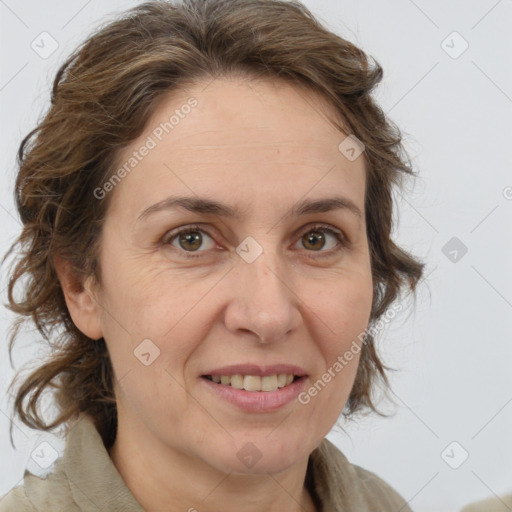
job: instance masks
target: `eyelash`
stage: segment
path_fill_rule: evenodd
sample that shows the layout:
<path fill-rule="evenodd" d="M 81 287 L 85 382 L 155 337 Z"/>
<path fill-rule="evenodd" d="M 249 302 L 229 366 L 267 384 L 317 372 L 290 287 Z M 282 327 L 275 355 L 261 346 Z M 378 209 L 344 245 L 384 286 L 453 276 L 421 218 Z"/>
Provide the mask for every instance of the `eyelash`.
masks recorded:
<path fill-rule="evenodd" d="M 316 231 L 321 231 L 333 235 L 338 240 L 339 244 L 337 247 L 328 251 L 319 251 L 319 256 L 310 256 L 313 258 L 319 258 L 331 256 L 345 248 L 348 244 L 348 241 L 343 233 L 335 230 L 324 224 L 316 224 L 301 233 L 301 237 L 308 233 Z M 179 228 L 176 230 L 169 232 L 162 238 L 161 242 L 163 246 L 171 245 L 174 240 L 180 235 L 198 231 L 206 234 L 213 239 L 212 235 L 206 230 L 199 225 L 191 225 L 184 228 Z M 190 259 L 202 257 L 202 251 L 187 251 L 173 247 L 175 249 L 186 254 L 185 257 Z M 309 252 L 316 252 L 314 251 L 306 251 Z"/>

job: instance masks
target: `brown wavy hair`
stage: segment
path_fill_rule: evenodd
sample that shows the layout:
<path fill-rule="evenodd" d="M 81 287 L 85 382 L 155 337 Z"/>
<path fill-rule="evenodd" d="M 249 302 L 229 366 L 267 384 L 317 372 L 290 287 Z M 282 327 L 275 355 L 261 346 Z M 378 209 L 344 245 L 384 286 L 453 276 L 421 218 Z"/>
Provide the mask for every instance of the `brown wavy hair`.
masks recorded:
<path fill-rule="evenodd" d="M 9 344 L 11 362 L 13 345 L 23 322 L 32 320 L 51 350 L 49 357 L 25 378 L 16 393 L 13 410 L 26 426 L 48 432 L 85 411 L 92 417 L 107 449 L 112 445 L 116 435 L 117 419 L 113 370 L 104 338 L 92 340 L 76 328 L 69 314 L 53 260 L 57 255 L 69 261 L 77 280 L 90 276 L 101 283 L 98 261 L 99 238 L 111 195 L 98 202 L 92 193 L 113 175 L 118 152 L 141 134 L 163 95 L 184 85 L 227 76 L 280 80 L 313 90 L 325 98 L 344 121 L 343 129 L 354 135 L 365 144 L 366 186 L 365 208 L 374 290 L 370 326 L 374 324 L 403 291 L 414 291 L 423 271 L 423 264 L 396 245 L 391 238 L 394 186 L 402 187 L 402 177 L 415 174 L 402 143 L 402 135 L 372 98 L 372 92 L 384 75 L 379 64 L 353 44 L 328 30 L 298 1 L 268 0 L 185 0 L 181 3 L 149 1 L 129 10 L 95 30 L 60 67 L 53 82 L 50 106 L 41 121 L 21 142 L 17 155 L 18 172 L 15 184 L 15 202 L 24 228 L 4 257 L 4 261 L 16 248 L 20 249 L 9 276 L 7 308 L 19 315 L 11 326 Z M 342 415 L 349 417 L 357 411 L 378 412 L 371 396 L 378 380 L 389 388 L 385 365 L 379 359 L 372 336 L 368 334 L 362 347 L 357 376 Z M 42 392 L 53 388 L 58 414 L 52 422 L 45 422 L 37 410 Z M 19 296 L 15 298 L 15 285 L 19 284 Z"/>

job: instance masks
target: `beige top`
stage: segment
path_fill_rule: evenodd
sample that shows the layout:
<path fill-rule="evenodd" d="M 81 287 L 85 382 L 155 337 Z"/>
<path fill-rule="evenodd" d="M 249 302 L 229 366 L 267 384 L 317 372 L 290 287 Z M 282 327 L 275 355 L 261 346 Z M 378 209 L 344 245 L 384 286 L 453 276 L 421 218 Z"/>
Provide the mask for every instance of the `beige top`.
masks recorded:
<path fill-rule="evenodd" d="M 0 512 L 99 512 L 144 512 L 142 506 L 137 502 L 114 465 L 91 418 L 82 412 L 77 422 L 68 431 L 64 455 L 56 461 L 53 472 L 44 479 L 25 470 L 23 485 L 13 488 L 0 501 Z M 402 497 L 375 474 L 350 463 L 338 448 L 325 438 L 310 456 L 306 479 L 306 484 L 312 495 L 321 504 L 321 512 L 412 512 Z"/>
<path fill-rule="evenodd" d="M 504 495 L 491 497 L 481 501 L 467 505 L 459 512 L 508 512 L 512 511 L 512 494 L 510 494 L 505 496 Z"/>

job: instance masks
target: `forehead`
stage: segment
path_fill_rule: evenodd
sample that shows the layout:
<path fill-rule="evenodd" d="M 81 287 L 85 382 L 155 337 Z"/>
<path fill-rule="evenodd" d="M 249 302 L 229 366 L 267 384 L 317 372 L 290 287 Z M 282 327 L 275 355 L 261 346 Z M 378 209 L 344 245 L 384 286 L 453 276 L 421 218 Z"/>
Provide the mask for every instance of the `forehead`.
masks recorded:
<path fill-rule="evenodd" d="M 214 194 L 215 190 L 224 185 L 256 193 L 264 185 L 267 194 L 279 193 L 295 198 L 313 188 L 331 192 L 333 185 L 356 196 L 364 186 L 364 158 L 350 161 L 339 151 L 339 145 L 348 135 L 335 126 L 331 120 L 339 121 L 337 114 L 324 98 L 313 92 L 285 82 L 226 78 L 195 83 L 161 97 L 142 134 L 121 152 L 117 163 L 119 167 L 144 145 L 151 148 L 117 188 L 116 196 L 128 187 L 136 197 L 135 201 L 163 199 L 163 193 L 185 192 Z"/>
<path fill-rule="evenodd" d="M 145 133 L 169 120 L 171 115 L 181 109 L 188 110 L 185 106 L 192 96 L 198 103 L 190 113 L 181 116 L 179 123 L 172 130 L 175 136 L 174 141 L 182 148 L 190 147 L 185 139 L 193 140 L 194 146 L 208 151 L 207 143 L 211 142 L 217 147 L 228 146 L 232 150 L 236 150 L 238 142 L 242 151 L 252 146 L 254 151 L 267 149 L 271 152 L 276 149 L 299 144 L 307 139 L 312 150 L 332 149 L 332 141 L 325 138 L 327 132 L 337 140 L 341 135 L 339 130 L 334 127 L 330 119 L 338 116 L 334 108 L 320 95 L 297 85 L 281 81 L 259 80 L 235 78 L 224 78 L 192 85 L 185 90 L 162 97 L 155 113 L 147 124 Z M 199 139 L 205 142 L 204 146 L 198 145 Z"/>

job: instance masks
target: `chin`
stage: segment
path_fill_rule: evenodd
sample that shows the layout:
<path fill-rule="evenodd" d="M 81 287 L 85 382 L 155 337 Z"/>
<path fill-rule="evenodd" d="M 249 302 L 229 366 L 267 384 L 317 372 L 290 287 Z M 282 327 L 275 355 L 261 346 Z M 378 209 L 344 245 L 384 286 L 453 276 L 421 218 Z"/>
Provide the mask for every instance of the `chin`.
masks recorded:
<path fill-rule="evenodd" d="M 270 473 L 275 474 L 285 471 L 297 464 L 309 456 L 309 452 L 304 451 L 304 444 L 299 440 L 277 439 L 270 443 L 266 432 L 267 439 L 264 434 L 261 437 L 255 436 L 250 441 L 245 435 L 243 439 L 237 439 L 234 443 L 236 447 L 230 447 L 216 458 L 212 465 L 221 471 L 229 473 L 251 475 L 249 474 L 257 475 Z"/>

